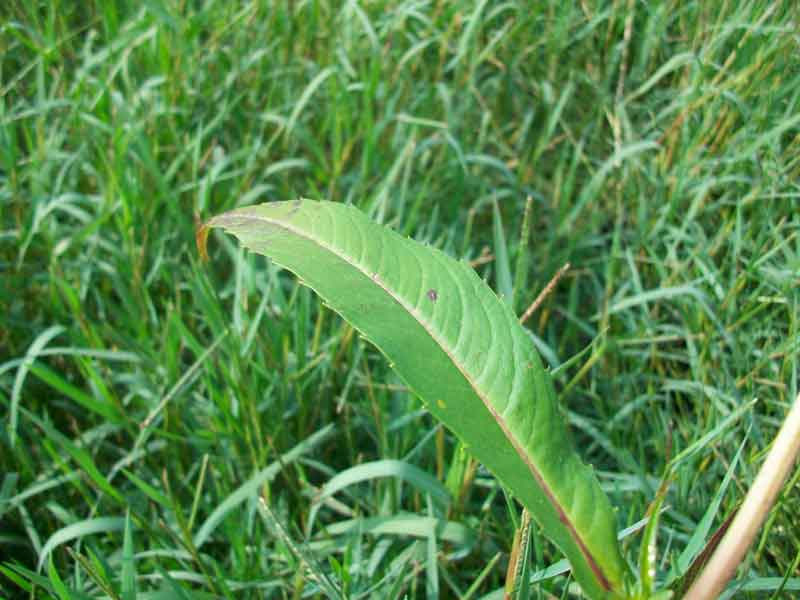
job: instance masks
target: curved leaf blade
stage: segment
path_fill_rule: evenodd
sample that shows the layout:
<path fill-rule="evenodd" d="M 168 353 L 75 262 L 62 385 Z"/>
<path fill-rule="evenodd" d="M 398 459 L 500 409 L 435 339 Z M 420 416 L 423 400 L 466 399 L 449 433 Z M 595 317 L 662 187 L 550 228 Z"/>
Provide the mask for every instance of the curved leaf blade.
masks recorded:
<path fill-rule="evenodd" d="M 438 250 L 420 244 L 372 222 L 358 210 L 337 203 L 300 200 L 241 208 L 215 217 L 197 234 L 202 252 L 208 228 L 222 227 L 251 249 L 292 272 L 384 354 L 409 388 L 425 402 L 429 410 L 455 433 L 490 471 L 520 499 L 569 559 L 577 581 L 591 598 L 623 598 L 627 571 L 617 544 L 613 510 L 589 467 L 585 466 L 571 447 L 549 374 L 543 369 L 540 358 L 509 306 L 498 298 L 467 264 L 454 260 Z"/>
<path fill-rule="evenodd" d="M 98 517 L 87 519 L 73 523 L 60 529 L 50 536 L 40 552 L 37 568 L 37 572 L 41 569 L 47 559 L 55 548 L 70 541 L 98 533 L 105 533 L 118 531 L 124 529 L 125 519 L 121 517 Z"/>

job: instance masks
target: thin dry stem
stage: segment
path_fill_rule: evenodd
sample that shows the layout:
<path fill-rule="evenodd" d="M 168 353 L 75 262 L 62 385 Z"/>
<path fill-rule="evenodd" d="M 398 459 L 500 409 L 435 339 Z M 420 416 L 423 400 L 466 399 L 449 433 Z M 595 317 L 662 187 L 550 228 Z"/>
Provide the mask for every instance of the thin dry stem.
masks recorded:
<path fill-rule="evenodd" d="M 527 319 L 532 315 L 551 292 L 563 276 L 570 268 L 570 263 L 567 263 L 562 266 L 523 314 L 520 318 L 520 323 L 524 324 Z"/>
<path fill-rule="evenodd" d="M 717 598 L 733 575 L 753 542 L 776 499 L 787 476 L 792 468 L 800 450 L 800 393 L 796 399 L 775 439 L 772 447 L 742 505 L 727 532 L 704 569 L 684 596 L 684 600 L 712 600 Z"/>

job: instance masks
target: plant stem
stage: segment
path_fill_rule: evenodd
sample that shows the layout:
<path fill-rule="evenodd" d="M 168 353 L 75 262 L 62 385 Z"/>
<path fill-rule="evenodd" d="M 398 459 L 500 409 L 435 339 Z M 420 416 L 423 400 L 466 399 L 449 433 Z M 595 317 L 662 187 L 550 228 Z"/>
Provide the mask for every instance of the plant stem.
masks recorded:
<path fill-rule="evenodd" d="M 773 445 L 741 507 L 723 539 L 704 569 L 684 596 L 684 600 L 712 600 L 718 597 L 735 572 L 755 538 L 770 510 L 800 450 L 800 395 L 799 393 L 774 441 Z"/>

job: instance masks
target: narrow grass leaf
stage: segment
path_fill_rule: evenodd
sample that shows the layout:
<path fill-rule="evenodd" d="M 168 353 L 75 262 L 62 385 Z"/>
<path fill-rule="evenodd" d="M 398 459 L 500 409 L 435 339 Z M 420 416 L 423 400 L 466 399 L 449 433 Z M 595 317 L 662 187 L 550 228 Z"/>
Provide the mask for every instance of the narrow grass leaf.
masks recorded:
<path fill-rule="evenodd" d="M 134 551 L 133 533 L 130 510 L 126 511 L 122 552 L 121 561 L 122 565 L 121 572 L 121 596 L 122 600 L 136 600 L 137 595 L 136 574 L 136 569 Z"/>
<path fill-rule="evenodd" d="M 29 348 L 23 361 L 18 368 L 12 389 L 9 416 L 9 425 L 8 429 L 9 441 L 11 448 L 14 448 L 17 434 L 16 430 L 17 426 L 22 387 L 29 369 L 42 349 L 56 336 L 65 331 L 64 327 L 56 325 L 48 328 L 37 336 Z"/>
<path fill-rule="evenodd" d="M 138 488 L 151 500 L 162 507 L 171 510 L 172 508 L 172 502 L 163 494 L 157 489 L 145 481 L 141 479 L 126 469 L 122 469 L 122 473 L 127 477 L 130 482 Z"/>
<path fill-rule="evenodd" d="M 344 489 L 355 484 L 380 478 L 392 477 L 407 482 L 423 493 L 428 494 L 443 504 L 448 504 L 450 500 L 450 495 L 445 486 L 429 474 L 409 463 L 397 460 L 382 460 L 351 467 L 331 478 L 323 487 L 310 512 L 308 520 L 308 526 L 309 532 L 313 526 L 317 512 L 324 501 Z"/>
<path fill-rule="evenodd" d="M 533 199 L 529 196 L 526 201 L 520 235 L 520 240 L 518 254 L 515 266 L 513 290 L 517 303 L 512 307 L 516 310 L 520 298 L 524 297 L 528 279 L 528 272 L 530 261 L 530 254 L 528 249 L 530 237 L 531 219 L 532 215 Z"/>
<path fill-rule="evenodd" d="M 753 399 L 732 412 L 713 428 L 672 458 L 667 468 L 672 471 L 693 455 L 707 447 L 719 436 L 743 415 L 754 407 L 758 399 Z"/>
<path fill-rule="evenodd" d="M 44 545 L 39 556 L 37 570 L 41 570 L 42 566 L 54 549 L 63 544 L 90 535 L 120 531 L 124 528 L 125 520 L 121 517 L 98 517 L 96 518 L 88 519 L 77 522 L 60 529 L 50 536 Z"/>
<path fill-rule="evenodd" d="M 48 577 L 56 594 L 60 600 L 74 600 L 74 598 L 60 577 L 51 557 L 51 558 L 48 564 Z"/>
<path fill-rule="evenodd" d="M 462 33 L 457 46 L 457 51 L 455 55 L 445 69 L 449 70 L 459 65 L 460 62 L 464 60 L 469 51 L 470 45 L 481 23 L 481 15 L 487 3 L 487 0 L 480 0 L 475 6 L 474 10 L 468 19 L 467 24 Z"/>
<path fill-rule="evenodd" d="M 57 373 L 40 363 L 35 363 L 30 366 L 30 371 L 40 379 L 81 406 L 94 413 L 112 422 L 118 423 L 121 419 L 121 415 L 114 405 L 99 401 L 68 382 Z"/>
<path fill-rule="evenodd" d="M 16 488 L 17 483 L 19 479 L 19 475 L 16 473 L 7 473 L 3 478 L 2 486 L 0 486 L 0 519 L 3 515 L 11 506 L 10 499 Z"/>
<path fill-rule="evenodd" d="M 728 487 L 732 479 L 748 437 L 745 436 L 727 470 L 723 480 L 716 493 L 690 538 L 684 550 L 678 558 L 676 563 L 677 575 L 684 575 L 694 559 L 702 549 L 710 531 Z"/>
<path fill-rule="evenodd" d="M 135 446 L 137 448 L 141 447 L 147 439 L 154 421 L 171 400 L 195 381 L 200 374 L 200 368 L 219 346 L 230 331 L 226 329 L 220 334 L 217 337 L 213 342 L 182 375 L 175 384 L 161 400 L 156 407 L 151 410 L 142 423 L 140 433 L 136 441 Z"/>
<path fill-rule="evenodd" d="M 48 423 L 39 419 L 31 413 L 25 412 L 26 416 L 43 429 L 47 436 L 61 446 L 96 485 L 99 489 L 106 493 L 116 501 L 121 504 L 125 504 L 124 497 L 113 486 L 98 468 L 90 454 L 83 448 L 78 446 L 68 438 L 62 434 Z"/>
<path fill-rule="evenodd" d="M 298 100 L 287 122 L 285 130 L 285 135 L 287 140 L 291 136 L 298 120 L 301 114 L 316 91 L 328 77 L 334 75 L 336 71 L 333 67 L 328 67 L 316 75 L 308 85 Z"/>
<path fill-rule="evenodd" d="M 232 493 L 218 506 L 214 510 L 200 527 L 194 537 L 194 546 L 199 549 L 209 538 L 220 522 L 229 512 L 248 499 L 257 496 L 260 488 L 264 483 L 272 480 L 285 466 L 313 449 L 328 438 L 334 432 L 334 425 L 330 424 L 313 434 L 279 457 L 279 459 L 260 471 Z"/>
<path fill-rule="evenodd" d="M 796 114 L 789 118 L 782 120 L 779 125 L 762 134 L 746 147 L 742 149 L 741 156 L 749 157 L 754 153 L 762 146 L 780 138 L 784 133 L 800 125 L 800 114 Z"/>
<path fill-rule="evenodd" d="M 638 88 L 625 99 L 626 104 L 639 97 L 645 94 L 657 84 L 658 82 L 671 73 L 698 59 L 694 52 L 684 52 L 673 56 L 667 61 L 650 77 Z"/>
<path fill-rule="evenodd" d="M 0 564 L 0 573 L 4 575 L 23 590 L 29 593 L 31 593 L 33 586 L 30 582 L 35 581 L 35 578 L 41 576 L 32 572 L 23 573 L 26 578 L 24 578 L 10 568 Z M 44 585 L 42 585 L 45 589 L 49 588 L 49 583 L 46 579 L 42 578 L 44 581 Z M 12 564 L 16 568 L 20 568 L 17 566 Z"/>
<path fill-rule="evenodd" d="M 429 532 L 426 541 L 426 571 L 425 575 L 426 587 L 426 595 L 429 600 L 438 600 L 440 591 L 438 561 L 437 558 L 440 552 L 436 530 L 432 528 Z M 426 498 L 429 517 L 433 517 L 433 506 L 430 497 Z"/>
<path fill-rule="evenodd" d="M 545 568 L 531 574 L 529 578 L 529 584 L 532 585 L 569 573 L 570 569 L 569 563 L 565 560 L 561 560 Z M 481 600 L 503 600 L 506 596 L 506 592 L 505 588 L 499 588 L 481 597 Z"/>
<path fill-rule="evenodd" d="M 698 299 L 704 299 L 704 295 L 693 286 L 689 285 L 682 285 L 680 286 L 666 287 L 650 290 L 636 294 L 612 304 L 608 309 L 609 314 L 617 313 L 632 307 L 660 300 L 671 299 L 682 296 L 688 295 Z"/>
<path fill-rule="evenodd" d="M 345 596 L 339 586 L 329 578 L 310 552 L 303 546 L 296 542 L 270 508 L 262 496 L 259 500 L 257 505 L 259 513 L 270 531 L 284 542 L 295 557 L 302 563 L 308 574 L 319 586 L 321 590 L 329 599 L 338 600 L 344 600 Z"/>
<path fill-rule="evenodd" d="M 432 529 L 436 529 L 438 538 L 457 547 L 470 548 L 478 539 L 477 532 L 458 522 L 410 513 L 401 513 L 396 515 L 351 519 L 325 525 L 324 532 L 319 535 L 330 536 L 342 536 L 351 535 L 357 532 L 379 536 L 389 535 L 404 536 L 411 536 L 423 539 L 428 537 Z"/>
<path fill-rule="evenodd" d="M 784 592 L 800 592 L 800 577 L 790 578 L 786 579 L 778 577 L 755 577 L 743 582 L 738 582 L 727 589 L 719 596 L 719 600 L 727 600 L 732 598 L 740 597 L 741 592 L 772 592 L 782 587 Z"/>
<path fill-rule="evenodd" d="M 162 591 L 166 599 L 173 600 L 196 600 L 196 596 L 195 593 L 191 593 L 178 583 L 173 576 L 162 567 L 159 562 L 154 565 L 161 576 L 162 580 L 166 582 L 168 587 Z M 212 598 L 218 598 L 215 594 Z"/>
<path fill-rule="evenodd" d="M 498 203 L 496 198 L 493 198 L 492 206 L 493 208 L 493 231 L 494 241 L 495 263 L 497 270 L 497 287 L 501 298 L 513 308 L 514 300 L 514 294 L 508 249 L 505 237 L 502 220 Z"/>
<path fill-rule="evenodd" d="M 570 212 L 559 226 L 559 235 L 567 235 L 572 228 L 575 221 L 590 201 L 596 197 L 600 190 L 603 183 L 611 172 L 625 161 L 645 152 L 659 148 L 659 144 L 653 141 L 646 140 L 632 143 L 621 148 L 607 159 L 595 173 L 581 193 Z"/>

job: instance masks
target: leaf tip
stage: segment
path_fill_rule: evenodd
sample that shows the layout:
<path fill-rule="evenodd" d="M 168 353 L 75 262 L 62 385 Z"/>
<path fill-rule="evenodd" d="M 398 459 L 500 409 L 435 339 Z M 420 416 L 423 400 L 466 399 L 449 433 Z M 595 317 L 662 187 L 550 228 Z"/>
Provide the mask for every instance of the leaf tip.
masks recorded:
<path fill-rule="evenodd" d="M 207 240 L 210 227 L 210 222 L 202 223 L 198 221 L 195 230 L 195 239 L 198 252 L 202 261 L 206 263 L 209 259 L 207 251 Z"/>

